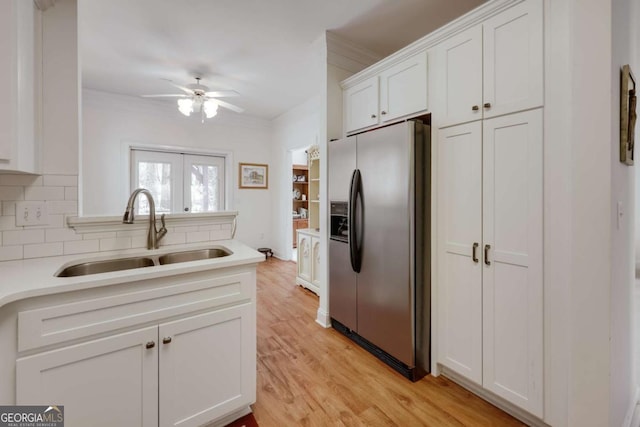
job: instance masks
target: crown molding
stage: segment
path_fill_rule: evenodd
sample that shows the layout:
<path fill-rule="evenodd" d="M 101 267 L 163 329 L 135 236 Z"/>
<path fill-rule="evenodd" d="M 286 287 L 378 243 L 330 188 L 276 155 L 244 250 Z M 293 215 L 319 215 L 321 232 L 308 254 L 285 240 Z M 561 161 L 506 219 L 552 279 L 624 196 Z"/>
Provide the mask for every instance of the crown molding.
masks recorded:
<path fill-rule="evenodd" d="M 49 8 L 55 6 L 55 4 L 56 0 L 33 0 L 37 8 L 41 11 L 45 11 Z"/>
<path fill-rule="evenodd" d="M 428 50 L 433 47 L 456 34 L 481 23 L 491 17 L 525 0 L 494 0 L 489 1 L 423 37 L 356 74 L 344 80 L 340 84 L 343 89 L 350 87 L 379 74 L 383 71 L 408 58 L 422 51 Z"/>

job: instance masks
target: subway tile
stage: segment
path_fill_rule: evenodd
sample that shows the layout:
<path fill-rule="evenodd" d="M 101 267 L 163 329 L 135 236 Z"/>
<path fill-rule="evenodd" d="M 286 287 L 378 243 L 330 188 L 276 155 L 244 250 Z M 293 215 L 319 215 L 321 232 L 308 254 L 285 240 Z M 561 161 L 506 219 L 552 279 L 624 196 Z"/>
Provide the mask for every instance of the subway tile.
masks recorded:
<path fill-rule="evenodd" d="M 42 186 L 40 187 L 26 187 L 24 197 L 25 200 L 43 201 L 58 200 L 64 200 L 65 195 L 65 191 L 64 187 L 52 186 Z"/>
<path fill-rule="evenodd" d="M 53 214 L 49 213 L 48 218 L 48 223 L 46 227 L 47 228 L 66 228 L 66 224 L 64 220 L 64 215 L 62 214 Z"/>
<path fill-rule="evenodd" d="M 64 255 L 73 254 L 77 254 L 95 252 L 99 252 L 99 240 L 68 241 L 63 242 Z"/>
<path fill-rule="evenodd" d="M 45 230 L 45 242 L 58 242 L 71 241 L 82 240 L 83 238 L 82 234 L 77 234 L 73 229 L 67 228 L 59 228 L 54 229 L 49 229 Z"/>
<path fill-rule="evenodd" d="M 44 229 L 38 229 L 34 230 L 23 230 L 3 231 L 3 239 L 4 245 L 20 245 L 38 243 L 43 243 L 45 240 Z"/>
<path fill-rule="evenodd" d="M 43 182 L 42 176 L 29 175 L 23 174 L 9 174 L 5 175 L 0 175 L 0 186 L 41 186 Z"/>
<path fill-rule="evenodd" d="M 78 205 L 77 201 L 69 201 L 66 200 L 62 201 L 47 201 L 46 203 L 48 212 L 52 214 L 77 214 L 78 210 Z"/>
<path fill-rule="evenodd" d="M 126 237 L 143 236 L 147 237 L 148 231 L 143 229 L 136 229 L 138 230 L 133 230 L 117 231 L 117 235 L 115 236 L 109 236 L 112 237 Z"/>
<path fill-rule="evenodd" d="M 193 243 L 207 241 L 210 239 L 210 232 L 206 231 L 194 231 L 196 232 L 192 232 L 186 233 L 186 239 L 187 243 Z"/>
<path fill-rule="evenodd" d="M 16 220 L 15 215 L 11 215 L 13 216 L 0 216 L 0 231 L 11 230 L 22 229 L 22 227 L 17 227 L 16 224 Z"/>
<path fill-rule="evenodd" d="M 198 231 L 198 226 L 176 226 L 175 228 L 174 226 L 174 231 L 177 232 L 186 233 Z"/>
<path fill-rule="evenodd" d="M 221 229 L 226 230 L 231 230 L 232 226 L 232 223 L 224 223 L 222 224 L 221 225 Z"/>
<path fill-rule="evenodd" d="M 65 187 L 65 200 L 73 200 L 77 201 L 78 199 L 78 188 L 76 187 Z"/>
<path fill-rule="evenodd" d="M 15 215 L 16 203 L 15 201 L 3 201 L 2 204 L 2 215 L 5 216 L 13 216 Z"/>
<path fill-rule="evenodd" d="M 161 240 L 161 244 L 166 245 L 182 244 L 186 243 L 186 233 L 178 233 L 175 232 L 171 233 L 167 233 L 167 235 Z"/>
<path fill-rule="evenodd" d="M 230 230 L 213 230 L 211 231 L 210 232 L 210 240 L 226 240 L 231 238 L 231 234 Z"/>
<path fill-rule="evenodd" d="M 43 186 L 58 186 L 73 187 L 77 187 L 78 183 L 78 179 L 77 175 L 45 175 L 43 181 Z"/>
<path fill-rule="evenodd" d="M 145 235 L 143 236 L 132 236 L 131 239 L 131 248 L 146 248 L 147 246 L 147 236 Z M 162 239 L 160 243 L 163 243 Z"/>
<path fill-rule="evenodd" d="M 221 228 L 220 224 L 212 224 L 208 225 L 202 225 L 198 226 L 198 229 L 201 231 L 220 230 Z"/>
<path fill-rule="evenodd" d="M 100 239 L 100 251 L 106 251 L 123 249 L 127 249 L 131 248 L 131 238 L 126 237 L 124 238 L 112 238 Z"/>
<path fill-rule="evenodd" d="M 24 258 L 37 258 L 53 256 L 58 256 L 63 254 L 63 242 L 55 242 L 51 243 L 29 244 L 24 246 Z"/>
<path fill-rule="evenodd" d="M 0 186 L 0 200 L 4 201 L 6 200 L 13 201 L 20 200 L 24 200 L 24 188 L 20 186 Z"/>
<path fill-rule="evenodd" d="M 83 233 L 83 239 L 86 240 L 101 239 L 114 238 L 118 237 L 116 232 L 96 232 L 94 233 Z"/>
<path fill-rule="evenodd" d="M 0 246 L 0 261 L 18 260 L 23 258 L 23 245 L 17 246 Z"/>

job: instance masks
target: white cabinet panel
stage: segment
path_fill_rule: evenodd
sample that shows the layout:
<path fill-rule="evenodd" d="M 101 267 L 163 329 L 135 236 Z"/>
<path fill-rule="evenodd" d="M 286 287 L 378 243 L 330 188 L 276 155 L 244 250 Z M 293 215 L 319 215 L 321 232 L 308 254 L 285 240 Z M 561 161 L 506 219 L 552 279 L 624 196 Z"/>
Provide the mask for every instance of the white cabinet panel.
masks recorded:
<path fill-rule="evenodd" d="M 439 89 L 442 93 L 442 99 L 440 123 L 441 127 L 482 119 L 482 25 L 477 25 L 445 41 L 437 48 L 438 64 L 438 77 L 441 82 Z"/>
<path fill-rule="evenodd" d="M 480 121 L 439 130 L 439 180 L 438 211 L 439 255 L 440 260 L 439 275 L 439 362 L 479 384 L 482 382 L 482 290 L 480 256 L 482 222 L 481 214 L 482 180 L 482 128 Z"/>
<path fill-rule="evenodd" d="M 542 0 L 527 0 L 485 21 L 483 25 L 484 31 L 483 41 L 484 47 L 484 98 L 485 108 L 484 117 L 487 118 L 541 106 L 543 102 L 543 35 L 542 31 L 543 7 Z"/>
<path fill-rule="evenodd" d="M 378 124 L 378 100 L 379 96 L 378 77 L 376 76 L 364 81 L 345 90 L 344 95 L 345 116 L 346 124 L 345 128 L 347 132 L 353 131 L 377 124 Z"/>
<path fill-rule="evenodd" d="M 380 118 L 383 122 L 390 121 L 397 118 L 422 111 L 427 109 L 427 52 L 423 51 L 399 63 L 384 71 L 380 75 Z"/>
<path fill-rule="evenodd" d="M 160 362 L 159 366 L 160 384 L 159 404 L 160 418 L 160 426 L 199 426 L 224 415 L 247 406 L 254 401 L 255 367 L 255 338 L 249 332 L 254 318 L 251 304 L 246 304 L 162 324 L 159 328 Z"/>
<path fill-rule="evenodd" d="M 302 233 L 298 233 L 298 242 L 297 246 L 298 254 L 297 264 L 298 270 L 298 276 L 305 281 L 311 282 L 312 264 L 312 253 L 311 236 Z"/>
<path fill-rule="evenodd" d="M 320 237 L 312 237 L 311 242 L 312 252 L 311 250 L 312 258 L 312 266 L 311 283 L 319 289 L 320 283 L 321 256 L 320 243 Z"/>
<path fill-rule="evenodd" d="M 92 426 L 97 427 L 130 426 L 156 427 L 158 423 L 158 362 L 157 327 L 155 326 L 84 343 L 18 359 L 16 363 L 17 389 L 16 400 L 19 405 L 38 404 L 54 404 L 65 405 L 65 426 L 72 427 Z M 153 347 L 147 348 L 146 343 L 154 343 Z"/>
<path fill-rule="evenodd" d="M 536 415 L 542 416 L 543 407 L 542 370 L 543 355 L 542 242 L 542 208 L 542 110 L 535 110 L 488 120 L 484 122 L 483 225 L 484 244 L 490 246 L 483 267 L 484 314 L 483 319 L 484 355 L 484 387 Z"/>

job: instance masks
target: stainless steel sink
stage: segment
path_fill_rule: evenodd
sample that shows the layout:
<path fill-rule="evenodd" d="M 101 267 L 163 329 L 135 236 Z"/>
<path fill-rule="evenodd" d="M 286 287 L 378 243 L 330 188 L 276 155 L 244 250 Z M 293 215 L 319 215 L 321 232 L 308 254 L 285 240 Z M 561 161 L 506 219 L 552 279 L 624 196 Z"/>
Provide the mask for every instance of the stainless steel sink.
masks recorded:
<path fill-rule="evenodd" d="M 209 259 L 223 257 L 231 255 L 231 252 L 221 248 L 212 248 L 208 249 L 194 250 L 170 253 L 159 257 L 159 264 L 161 265 L 185 262 Z"/>
<path fill-rule="evenodd" d="M 154 266 L 155 264 L 152 258 L 144 257 L 134 257 L 130 258 L 123 258 L 108 260 L 84 262 L 84 263 L 73 265 L 65 268 L 55 275 L 58 277 L 70 277 L 117 271 Z"/>

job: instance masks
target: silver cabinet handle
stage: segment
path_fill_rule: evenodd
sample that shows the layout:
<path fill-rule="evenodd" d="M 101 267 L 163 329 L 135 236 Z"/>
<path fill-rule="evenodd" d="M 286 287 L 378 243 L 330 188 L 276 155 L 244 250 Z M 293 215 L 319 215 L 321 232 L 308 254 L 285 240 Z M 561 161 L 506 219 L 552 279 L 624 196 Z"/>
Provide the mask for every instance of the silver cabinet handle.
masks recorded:
<path fill-rule="evenodd" d="M 147 349 L 151 349 L 155 347 L 155 343 L 154 341 L 150 341 L 148 342 L 147 342 L 145 346 L 146 346 Z"/>
<path fill-rule="evenodd" d="M 172 337 L 167 337 L 163 338 L 163 344 L 168 344 L 172 342 Z"/>
<path fill-rule="evenodd" d="M 478 263 L 479 261 L 479 259 L 477 257 L 477 248 L 479 247 L 479 243 L 475 242 L 473 243 L 472 252 L 472 259 L 474 263 Z"/>
<path fill-rule="evenodd" d="M 491 263 L 488 258 L 488 254 L 491 247 L 489 244 L 486 244 L 484 248 L 484 261 L 487 266 L 491 265 Z"/>

